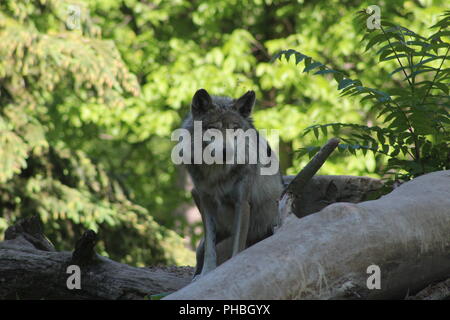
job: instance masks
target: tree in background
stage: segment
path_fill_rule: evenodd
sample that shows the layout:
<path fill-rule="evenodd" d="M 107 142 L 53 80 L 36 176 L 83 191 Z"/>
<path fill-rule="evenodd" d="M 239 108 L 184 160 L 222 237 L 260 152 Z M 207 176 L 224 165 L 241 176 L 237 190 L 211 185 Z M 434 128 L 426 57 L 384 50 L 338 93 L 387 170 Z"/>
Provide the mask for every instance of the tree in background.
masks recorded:
<path fill-rule="evenodd" d="M 2 198 L 7 195 L 8 210 L 3 209 L 3 227 L 12 219 L 30 212 L 34 202 L 25 203 L 25 199 L 35 197 L 39 203 L 46 199 L 59 199 L 58 206 L 68 207 L 69 215 L 53 217 L 55 210 L 48 209 L 46 224 L 55 242 L 78 232 L 89 225 L 82 217 L 78 203 L 90 203 L 92 209 L 103 213 L 89 215 L 89 222 L 104 228 L 105 250 L 112 256 L 133 263 L 152 263 L 144 249 L 150 236 L 157 243 L 165 243 L 172 233 L 156 226 L 150 215 L 145 223 L 146 211 L 158 222 L 182 235 L 190 235 L 194 243 L 198 236 L 177 209 L 190 201 L 183 176 L 170 160 L 172 130 L 178 127 L 188 111 L 191 97 L 196 90 L 202 87 L 217 95 L 238 96 L 251 88 L 257 92 L 258 102 L 254 115 L 256 127 L 281 130 L 280 153 L 283 172 L 289 174 L 297 173 L 309 160 L 305 157 L 298 157 L 297 150 L 306 145 L 324 143 L 325 137 L 303 136 L 303 130 L 313 124 L 340 122 L 376 125 L 378 121 L 369 104 L 355 99 L 341 99 L 333 84 L 321 77 L 311 77 L 294 66 L 295 60 L 285 64 L 273 63 L 270 59 L 281 50 L 291 48 L 312 57 L 333 68 L 342 69 L 350 76 L 362 74 L 361 81 L 369 87 L 381 87 L 389 78 L 388 65 L 378 65 L 374 55 L 368 55 L 356 39 L 363 36 L 353 21 L 356 12 L 373 4 L 369 1 L 313 1 L 179 0 L 167 1 L 123 0 L 58 1 L 7 1 L 0 6 L 2 35 L 10 33 L 12 40 L 0 43 L 1 99 L 11 99 L 1 104 L 2 119 L 6 119 L 7 104 L 17 107 L 26 97 L 16 92 L 8 93 L 7 85 L 15 82 L 2 75 L 6 70 L 24 80 L 26 90 L 34 95 L 36 108 L 20 114 L 34 118 L 42 130 L 43 156 L 35 156 L 31 148 L 9 152 L 22 161 L 20 165 L 10 165 L 9 173 L 1 187 L 20 185 L 1 192 Z M 418 1 L 395 0 L 379 2 L 382 18 L 407 26 L 419 34 L 436 21 L 448 3 L 440 0 Z M 385 163 L 385 158 L 369 153 L 356 158 L 344 153 L 333 155 L 321 170 L 321 174 L 347 174 L 380 177 L 379 170 Z M 50 179 L 79 194 L 79 198 L 59 198 L 59 189 L 45 191 L 48 196 L 43 198 L 41 189 L 24 188 L 38 175 L 34 170 L 28 176 L 24 173 L 32 167 L 34 156 L 40 164 L 39 179 Z M 23 40 L 18 50 L 6 51 L 8 47 L 19 40 L 13 26 L 39 34 L 44 39 L 58 41 L 60 47 L 47 43 L 40 47 Z M 69 30 L 66 22 L 69 5 L 80 8 L 81 29 Z M 52 170 L 46 169 L 52 162 L 43 158 L 47 150 L 57 149 L 55 154 L 64 161 Z M 106 216 L 114 218 L 116 230 L 122 230 L 123 234 L 110 233 Z M 47 52 L 46 57 L 27 61 L 24 57 L 36 55 L 39 50 Z M 14 133 L 27 145 L 32 145 L 10 125 L 7 130 Z M 37 75 L 23 74 L 32 66 L 40 71 Z M 138 221 L 125 218 L 125 211 L 136 214 Z M 154 225 L 160 232 L 151 233 L 146 223 Z M 63 45 L 72 47 L 70 53 L 61 50 Z M 20 190 L 27 190 L 28 198 L 20 196 Z M 140 209 L 124 209 L 124 203 Z M 4 63 L 7 53 L 12 63 Z M 54 87 L 39 87 L 51 82 Z M 68 220 L 71 228 L 62 227 Z"/>
<path fill-rule="evenodd" d="M 139 95 L 140 87 L 135 77 L 123 62 L 113 42 L 101 39 L 98 26 L 93 25 L 86 14 L 81 15 L 80 30 L 67 30 L 67 5 L 57 1 L 5 1 L 0 6 L 0 92 L 0 228 L 2 232 L 16 218 L 38 214 L 44 223 L 47 233 L 58 249 L 72 249 L 75 241 L 87 227 L 100 233 L 100 250 L 115 259 L 140 265 L 157 263 L 182 264 L 192 263 L 192 253 L 185 249 L 181 238 L 173 232 L 157 224 L 145 208 L 130 201 L 121 182 L 110 173 L 101 162 L 89 159 L 82 149 L 70 145 L 70 133 L 81 126 L 73 122 L 66 129 L 67 119 L 72 120 L 76 118 L 65 106 L 83 104 L 82 113 L 103 106 L 110 114 L 125 108 L 125 98 Z M 99 135 L 95 138 L 101 142 L 103 136 Z"/>

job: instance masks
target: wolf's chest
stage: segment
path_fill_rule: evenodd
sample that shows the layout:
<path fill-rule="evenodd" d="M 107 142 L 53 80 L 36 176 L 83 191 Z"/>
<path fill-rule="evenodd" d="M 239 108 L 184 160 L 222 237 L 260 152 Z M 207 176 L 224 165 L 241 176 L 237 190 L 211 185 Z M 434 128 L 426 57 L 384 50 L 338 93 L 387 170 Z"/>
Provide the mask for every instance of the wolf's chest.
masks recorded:
<path fill-rule="evenodd" d="M 231 232 L 234 223 L 235 211 L 235 205 L 231 199 L 227 199 L 221 198 L 223 199 L 217 199 L 216 204 L 216 208 L 212 213 L 219 229 L 225 231 Z"/>
<path fill-rule="evenodd" d="M 231 230 L 234 222 L 235 208 L 237 202 L 236 197 L 235 190 L 232 185 L 222 184 L 216 184 L 209 189 L 209 193 L 214 200 L 210 209 L 211 213 L 214 217 L 217 224 L 221 230 Z"/>

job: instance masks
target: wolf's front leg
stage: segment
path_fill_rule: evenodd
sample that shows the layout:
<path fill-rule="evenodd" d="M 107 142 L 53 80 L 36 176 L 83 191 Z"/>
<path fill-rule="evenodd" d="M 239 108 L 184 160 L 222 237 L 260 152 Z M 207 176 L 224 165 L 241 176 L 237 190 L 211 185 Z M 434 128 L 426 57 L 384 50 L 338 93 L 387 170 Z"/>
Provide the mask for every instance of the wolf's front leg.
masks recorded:
<path fill-rule="evenodd" d="M 201 274 L 202 276 L 206 274 L 215 269 L 217 265 L 216 248 L 216 226 L 214 218 L 212 214 L 206 212 L 202 216 L 205 229 L 205 246 L 204 259 L 203 266 Z"/>
<path fill-rule="evenodd" d="M 205 238 L 203 237 L 200 242 L 196 250 L 196 267 L 194 275 L 193 280 L 194 281 L 198 278 L 201 272 L 203 267 L 204 257 L 205 247 L 204 240 Z M 196 205 L 201 215 L 203 222 L 203 210 L 201 206 L 200 196 L 196 190 L 196 189 L 191 190 L 191 194 Z"/>
<path fill-rule="evenodd" d="M 250 220 L 250 206 L 248 201 L 241 201 L 236 202 L 235 208 L 235 212 L 233 232 L 233 241 L 232 256 L 234 256 L 241 251 L 245 249 L 248 235 Z"/>
<path fill-rule="evenodd" d="M 201 273 L 203 267 L 204 257 L 204 248 L 205 250 L 204 243 L 204 237 L 202 237 L 202 238 L 199 243 L 199 244 L 196 249 L 196 266 L 193 278 L 193 282 L 194 281 L 198 278 Z"/>
<path fill-rule="evenodd" d="M 197 267 L 196 274 L 201 271 L 200 275 L 202 276 L 216 268 L 217 264 L 216 243 L 216 223 L 213 212 L 217 209 L 217 205 L 213 199 L 208 195 L 203 194 L 201 195 L 194 189 L 192 193 L 195 202 L 201 214 L 205 235 L 201 242 L 197 251 Z M 204 261 L 199 261 L 200 258 Z"/>

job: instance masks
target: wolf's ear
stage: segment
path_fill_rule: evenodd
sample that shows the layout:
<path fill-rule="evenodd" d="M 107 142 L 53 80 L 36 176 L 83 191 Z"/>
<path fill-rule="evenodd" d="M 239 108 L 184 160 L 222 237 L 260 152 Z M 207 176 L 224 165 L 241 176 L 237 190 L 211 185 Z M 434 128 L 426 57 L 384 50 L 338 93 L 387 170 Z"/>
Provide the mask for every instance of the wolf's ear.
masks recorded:
<path fill-rule="evenodd" d="M 193 97 L 192 103 L 191 105 L 192 115 L 195 117 L 203 114 L 207 112 L 213 106 L 211 97 L 205 89 L 201 89 L 197 90 Z"/>
<path fill-rule="evenodd" d="M 253 91 L 249 91 L 236 100 L 234 107 L 244 118 L 249 117 L 252 111 L 252 109 L 255 103 L 255 92 Z"/>

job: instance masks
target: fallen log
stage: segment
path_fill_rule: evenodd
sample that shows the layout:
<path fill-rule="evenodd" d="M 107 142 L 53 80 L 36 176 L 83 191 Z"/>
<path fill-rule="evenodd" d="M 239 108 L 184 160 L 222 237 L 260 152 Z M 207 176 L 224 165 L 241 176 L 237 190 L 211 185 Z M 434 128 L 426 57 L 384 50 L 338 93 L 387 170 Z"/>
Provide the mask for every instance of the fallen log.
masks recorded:
<path fill-rule="evenodd" d="M 414 296 L 408 297 L 406 298 L 409 300 L 450 300 L 450 278 L 449 278 L 444 281 L 433 284 L 429 286 L 422 290 Z"/>
<path fill-rule="evenodd" d="M 43 299 L 142 299 L 148 294 L 155 294 L 175 291 L 190 283 L 194 268 L 169 266 L 170 267 L 134 268 L 97 255 L 94 250 L 97 236 L 93 231 L 86 231 L 76 243 L 74 252 L 56 252 L 52 243 L 44 235 L 40 224 L 36 216 L 18 222 L 6 230 L 4 242 L 0 242 L 0 299 Z M 316 208 L 322 208 L 332 202 L 345 200 L 356 202 L 364 200 L 368 194 L 382 185 L 378 180 L 365 177 L 341 176 L 314 176 L 300 192 L 293 188 L 293 192 L 302 200 L 301 212 L 313 213 Z M 81 278 L 81 290 L 67 290 L 66 281 L 70 274 L 66 273 L 68 265 L 79 265 L 82 273 Z M 293 177 L 284 177 L 286 184 L 292 181 Z M 87 271 L 90 277 L 84 277 Z"/>
<path fill-rule="evenodd" d="M 363 202 L 358 204 L 346 203 L 335 203 L 314 214 L 298 219 L 288 207 L 286 220 L 276 234 L 245 250 L 210 273 L 165 298 L 168 299 L 401 299 L 414 294 L 432 283 L 449 278 L 450 271 L 450 171 L 441 171 L 424 175 L 402 185 L 389 194 L 377 200 Z M 367 273 L 371 266 L 379 267 L 380 287 L 369 289 L 368 282 L 372 275 Z"/>
<path fill-rule="evenodd" d="M 95 253 L 94 249 L 97 237 L 94 231 L 89 230 L 78 240 L 74 252 L 57 252 L 51 243 L 44 237 L 38 217 L 32 217 L 20 221 L 5 232 L 5 241 L 0 242 L 0 299 L 143 299 L 148 295 L 174 291 L 190 283 L 194 268 L 186 267 L 173 269 L 169 267 L 153 268 L 138 268 L 119 263 Z M 79 266 L 81 289 L 68 289 L 67 281 L 71 274 L 67 272 L 67 268 L 71 265 Z"/>
<path fill-rule="evenodd" d="M 299 189 L 291 188 L 292 203 L 290 209 L 296 216 L 300 218 L 313 213 L 318 212 L 330 204 L 338 202 L 345 202 L 358 203 L 363 201 L 372 200 L 379 197 L 383 183 L 378 179 L 362 176 L 338 175 L 316 175 L 309 180 L 306 184 Z M 284 176 L 283 180 L 286 187 L 294 178 L 294 176 Z"/>
<path fill-rule="evenodd" d="M 294 206 L 294 203 L 297 203 L 304 191 L 308 184 L 334 150 L 339 144 L 340 139 L 333 138 L 328 141 L 298 174 L 290 180 L 281 196 L 279 203 L 279 221 L 277 226 L 274 227 L 276 232 L 281 226 L 286 217 Z"/>

